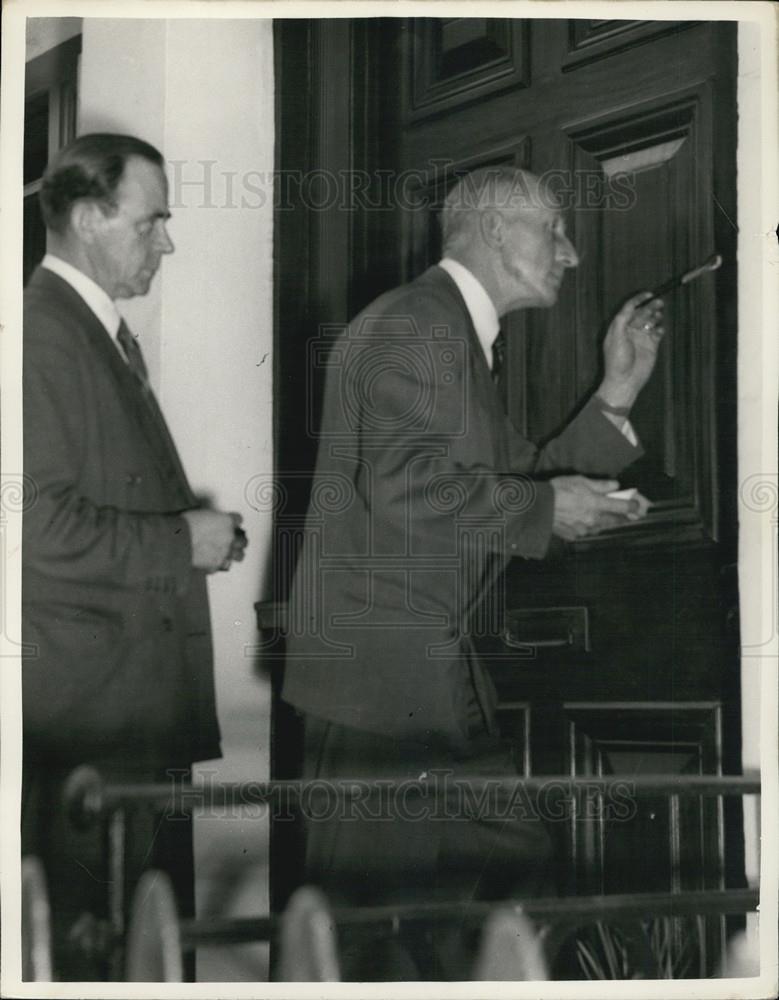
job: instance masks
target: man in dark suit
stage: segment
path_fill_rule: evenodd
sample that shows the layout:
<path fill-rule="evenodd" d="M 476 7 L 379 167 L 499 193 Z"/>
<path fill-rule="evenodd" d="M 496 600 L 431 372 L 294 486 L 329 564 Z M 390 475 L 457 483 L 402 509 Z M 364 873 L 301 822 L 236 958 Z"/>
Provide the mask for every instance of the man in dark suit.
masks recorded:
<path fill-rule="evenodd" d="M 111 781 L 164 781 L 169 770 L 184 778 L 193 762 L 220 756 L 213 678 L 210 620 L 205 576 L 242 558 L 245 541 L 237 514 L 199 508 L 148 380 L 140 348 L 116 309 L 115 300 L 146 294 L 163 257 L 174 249 L 167 232 L 168 192 L 161 154 L 149 144 L 127 135 L 98 134 L 79 137 L 52 160 L 43 179 L 40 201 L 48 236 L 48 253 L 26 287 L 24 299 L 24 463 L 35 493 L 23 519 L 23 634 L 32 651 L 23 661 L 24 766 L 22 817 L 23 852 L 42 854 L 50 882 L 56 946 L 55 968 L 61 978 L 90 978 L 106 971 L 84 959 L 94 925 L 84 913 L 105 916 L 105 873 L 97 835 L 70 831 L 58 808 L 63 780 L 73 766 L 90 762 Z M 191 824 L 141 812 L 133 818 L 128 843 L 129 883 L 142 867 L 157 864 L 172 871 L 183 913 L 194 911 Z"/>
<path fill-rule="evenodd" d="M 500 349 L 499 318 L 513 309 L 553 306 L 565 271 L 579 263 L 559 208 L 536 177 L 513 168 L 482 169 L 462 179 L 448 195 L 443 212 L 444 259 L 410 284 L 387 293 L 367 307 L 335 341 L 323 362 L 327 367 L 317 464 L 303 545 L 291 592 L 283 697 L 305 714 L 307 775 L 323 778 L 416 779 L 435 770 L 458 776 L 515 773 L 496 726 L 494 687 L 469 638 L 469 620 L 511 557 L 543 558 L 552 535 L 569 541 L 641 516 L 640 501 L 608 496 L 619 488 L 613 476 L 642 453 L 626 417 L 653 368 L 662 331 L 662 304 L 647 293 L 632 298 L 611 323 L 604 347 L 605 375 L 600 387 L 560 435 L 540 449 L 519 436 L 504 414 L 493 376 Z M 308 824 L 308 880 L 349 901 L 364 903 L 413 898 L 414 891 L 459 899 L 548 892 L 549 841 L 539 819 L 500 820 L 477 813 L 461 820 L 431 814 L 420 791 L 413 809 L 396 797 L 386 814 L 374 809 L 381 794 L 380 781 L 369 789 L 358 817 L 351 806 Z M 378 969 L 376 944 L 360 949 L 345 974 L 359 978 L 469 977 L 470 952 L 452 935 L 423 955 L 418 936 L 408 942 L 408 953 Z"/>

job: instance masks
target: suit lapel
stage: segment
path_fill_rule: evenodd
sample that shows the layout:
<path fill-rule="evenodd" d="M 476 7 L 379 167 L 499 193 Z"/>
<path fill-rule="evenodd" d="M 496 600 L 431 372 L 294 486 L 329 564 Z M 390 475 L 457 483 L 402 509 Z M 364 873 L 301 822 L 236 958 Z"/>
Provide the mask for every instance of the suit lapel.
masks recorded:
<path fill-rule="evenodd" d="M 168 428 L 151 388 L 144 389 L 136 377 L 111 343 L 105 330 L 101 328 L 99 332 L 101 346 L 108 349 L 102 352 L 110 366 L 120 388 L 122 400 L 131 412 L 133 421 L 142 431 L 148 443 L 149 450 L 165 480 L 174 483 L 186 496 L 185 505 L 191 505 L 195 502 Z"/>
<path fill-rule="evenodd" d="M 181 507 L 193 506 L 196 502 L 189 485 L 167 425 L 151 390 L 145 392 L 125 361 L 103 325 L 81 297 L 65 280 L 44 268 L 38 268 L 28 284 L 51 299 L 59 299 L 67 313 L 74 316 L 88 341 L 92 352 L 102 365 L 109 370 L 116 384 L 117 393 L 132 425 L 140 430 L 148 444 L 148 453 L 156 465 L 164 481 L 181 494 Z"/>
<path fill-rule="evenodd" d="M 477 409 L 488 416 L 495 457 L 494 472 L 508 471 L 509 457 L 506 417 L 483 350 L 464 300 L 455 282 L 446 271 L 434 266 L 427 273 L 451 299 L 452 307 L 462 318 L 461 328 L 467 330 L 468 346 L 468 380 L 476 399 L 471 404 L 471 413 Z M 490 592 L 502 577 L 503 561 L 501 556 L 494 554 L 485 557 L 480 586 L 474 589 L 473 598 L 463 607 L 462 632 L 460 642 L 463 657 L 469 671 L 469 682 L 472 686 L 477 700 L 481 705 L 488 727 L 494 726 L 495 698 L 492 685 L 478 656 L 469 633 L 473 617 L 479 606 L 484 594 Z"/>
<path fill-rule="evenodd" d="M 187 495 L 187 506 L 194 506 L 196 502 L 190 488 L 176 448 L 166 422 L 151 388 L 141 389 L 134 376 L 136 397 L 140 397 L 141 411 L 139 417 L 147 429 L 147 436 L 155 448 L 158 459 L 167 475 L 176 480 L 179 486 Z"/>
<path fill-rule="evenodd" d="M 499 469 L 507 469 L 509 460 L 506 418 L 504 410 L 482 347 L 477 335 L 469 312 L 457 285 L 448 272 L 435 265 L 427 271 L 425 277 L 429 277 L 444 293 L 451 298 L 452 308 L 458 311 L 462 318 L 462 324 L 467 332 L 468 375 L 470 384 L 477 397 L 480 409 L 488 413 L 496 457 L 496 464 Z"/>

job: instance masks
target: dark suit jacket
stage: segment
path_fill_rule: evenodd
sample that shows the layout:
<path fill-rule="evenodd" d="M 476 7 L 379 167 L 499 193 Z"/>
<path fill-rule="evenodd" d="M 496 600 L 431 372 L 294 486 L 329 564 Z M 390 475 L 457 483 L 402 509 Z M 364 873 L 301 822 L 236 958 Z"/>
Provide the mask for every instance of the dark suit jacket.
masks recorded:
<path fill-rule="evenodd" d="M 23 639 L 37 650 L 22 661 L 25 752 L 27 761 L 56 757 L 59 762 L 117 755 L 158 766 L 176 766 L 219 755 L 219 735 L 215 712 L 210 622 L 204 574 L 192 570 L 189 532 L 180 512 L 196 505 L 156 402 L 147 398 L 100 322 L 71 286 L 48 270 L 38 269 L 25 291 L 23 383 L 24 399 L 24 463 L 35 493 L 23 516 Z"/>
<path fill-rule="evenodd" d="M 322 362 L 327 369 L 317 466 L 302 548 L 291 592 L 283 697 L 300 709 L 318 717 L 361 729 L 424 742 L 440 737 L 454 747 L 468 739 L 469 693 L 475 685 L 485 718 L 493 716 L 493 689 L 467 638 L 469 616 L 512 556 L 543 558 L 552 532 L 553 488 L 538 473 L 573 469 L 594 475 L 613 475 L 640 454 L 590 402 L 560 435 L 541 450 L 521 437 L 506 418 L 466 307 L 455 283 L 443 269 L 434 266 L 412 283 L 381 296 L 352 322 Z"/>

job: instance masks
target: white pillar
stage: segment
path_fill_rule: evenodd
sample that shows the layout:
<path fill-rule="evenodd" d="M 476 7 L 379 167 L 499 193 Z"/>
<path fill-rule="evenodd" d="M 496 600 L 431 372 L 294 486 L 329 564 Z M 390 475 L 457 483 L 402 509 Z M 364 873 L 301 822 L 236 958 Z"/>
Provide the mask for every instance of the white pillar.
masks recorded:
<path fill-rule="evenodd" d="M 177 251 L 165 260 L 148 297 L 120 304 L 147 356 L 151 376 L 195 492 L 207 494 L 218 508 L 242 511 L 250 541 L 245 562 L 210 578 L 219 714 L 223 732 L 224 760 L 201 766 L 218 780 L 262 780 L 268 775 L 269 691 L 244 648 L 257 641 L 253 603 L 263 597 L 270 542 L 270 514 L 251 510 L 243 493 L 252 476 L 272 473 L 272 251 L 273 211 L 271 189 L 274 126 L 272 24 L 270 20 L 84 18 L 78 131 L 121 131 L 135 134 L 159 146 L 168 162 L 173 215 L 170 230 Z M 267 831 L 265 821 L 238 816 L 197 820 L 198 903 L 202 911 L 261 913 L 267 909 Z M 207 964 L 199 955 L 199 974 L 206 979 L 235 979 L 238 959 L 246 978 L 258 978 L 264 948 L 258 945 L 253 967 L 251 950 L 214 952 Z M 218 900 L 222 871 L 242 869 L 240 899 Z"/>

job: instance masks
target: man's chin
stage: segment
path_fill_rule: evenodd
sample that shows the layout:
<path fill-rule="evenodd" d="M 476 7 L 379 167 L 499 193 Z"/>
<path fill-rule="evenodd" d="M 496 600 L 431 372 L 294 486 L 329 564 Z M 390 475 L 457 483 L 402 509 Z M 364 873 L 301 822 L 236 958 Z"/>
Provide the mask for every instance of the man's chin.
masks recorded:
<path fill-rule="evenodd" d="M 153 272 L 152 274 L 140 276 L 133 280 L 132 284 L 124 285 L 120 287 L 114 298 L 120 298 L 124 299 L 129 298 L 146 295 L 149 290 L 154 277 Z"/>
<path fill-rule="evenodd" d="M 530 307 L 539 308 L 549 308 L 555 306 L 558 300 L 561 285 L 561 281 L 551 276 L 545 281 L 539 280 L 532 289 L 531 300 L 527 303 Z"/>
<path fill-rule="evenodd" d="M 148 291 L 157 271 L 143 271 L 136 280 L 136 284 L 140 290 L 135 293 L 137 294 L 146 294 Z"/>
<path fill-rule="evenodd" d="M 535 303 L 536 307 L 545 308 L 550 308 L 557 304 L 559 293 L 559 286 L 550 287 L 539 291 L 538 297 L 538 301 Z"/>
<path fill-rule="evenodd" d="M 558 300 L 562 284 L 562 278 L 551 278 L 544 290 L 546 293 L 548 305 L 552 306 L 556 304 Z"/>

